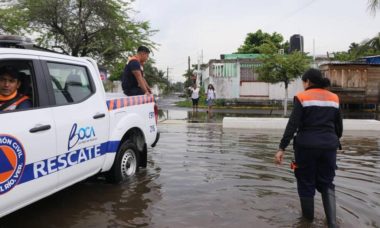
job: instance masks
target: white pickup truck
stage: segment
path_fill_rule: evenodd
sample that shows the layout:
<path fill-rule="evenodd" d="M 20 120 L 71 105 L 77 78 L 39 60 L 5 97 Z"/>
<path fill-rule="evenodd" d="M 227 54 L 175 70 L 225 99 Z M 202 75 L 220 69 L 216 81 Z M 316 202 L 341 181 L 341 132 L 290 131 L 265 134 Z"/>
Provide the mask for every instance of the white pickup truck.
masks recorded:
<path fill-rule="evenodd" d="M 118 96 L 114 94 L 107 98 L 95 61 L 88 58 L 80 58 L 51 52 L 17 48 L 3 47 L 0 51 L 0 66 L 11 66 L 16 69 L 22 77 L 21 93 L 28 95 L 33 103 L 33 107 L 21 110 L 7 111 L 0 112 L 0 218 L 5 215 L 89 177 L 103 172 L 110 181 L 117 183 L 124 181 L 137 172 L 140 167 L 147 167 L 147 147 L 154 147 L 160 137 L 157 127 L 158 111 L 153 96 L 137 96 L 129 97 L 122 95 Z"/>

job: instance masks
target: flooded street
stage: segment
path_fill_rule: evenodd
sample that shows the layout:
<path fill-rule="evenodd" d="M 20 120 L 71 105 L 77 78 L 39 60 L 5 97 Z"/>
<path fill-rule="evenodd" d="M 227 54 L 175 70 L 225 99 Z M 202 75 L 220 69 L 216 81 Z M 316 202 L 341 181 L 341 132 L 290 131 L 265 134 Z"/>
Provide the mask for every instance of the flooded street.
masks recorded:
<path fill-rule="evenodd" d="M 137 176 L 129 182 L 121 185 L 112 185 L 107 183 L 100 177 L 82 182 L 16 212 L 2 219 L 0 227 L 310 227 L 300 219 L 300 209 L 295 180 L 289 165 L 292 156 L 292 152 L 286 153 L 286 164 L 277 168 L 273 163 L 273 157 L 281 136 L 281 132 L 231 129 L 223 129 L 220 123 L 188 123 L 174 124 L 160 123 L 161 138 L 156 148 L 149 151 L 147 169 L 141 169 Z M 344 148 L 338 155 L 338 163 L 339 169 L 335 180 L 337 196 L 337 216 L 340 227 L 380 227 L 380 136 L 367 132 L 364 136 L 353 134 L 345 135 L 342 141 Z M 311 227 L 325 227 L 324 213 L 319 193 L 316 197 L 315 220 Z"/>

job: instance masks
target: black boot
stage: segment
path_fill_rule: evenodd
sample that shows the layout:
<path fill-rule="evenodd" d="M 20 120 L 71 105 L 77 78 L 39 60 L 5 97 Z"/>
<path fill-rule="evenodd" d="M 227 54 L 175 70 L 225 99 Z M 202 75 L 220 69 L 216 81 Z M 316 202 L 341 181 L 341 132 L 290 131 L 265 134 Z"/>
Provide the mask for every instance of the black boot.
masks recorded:
<path fill-rule="evenodd" d="M 336 207 L 335 192 L 333 189 L 329 188 L 322 192 L 322 199 L 327 222 L 329 228 L 335 228 L 336 226 Z"/>
<path fill-rule="evenodd" d="M 314 198 L 308 198 L 300 197 L 301 206 L 302 210 L 302 216 L 306 219 L 310 221 L 312 221 L 314 218 Z"/>

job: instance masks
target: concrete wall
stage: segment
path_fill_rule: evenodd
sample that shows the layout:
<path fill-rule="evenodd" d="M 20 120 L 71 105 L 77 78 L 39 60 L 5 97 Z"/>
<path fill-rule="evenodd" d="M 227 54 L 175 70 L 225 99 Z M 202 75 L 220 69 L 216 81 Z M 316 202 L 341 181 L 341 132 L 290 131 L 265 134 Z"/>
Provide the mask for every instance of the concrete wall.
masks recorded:
<path fill-rule="evenodd" d="M 209 84 L 213 84 L 214 88 L 215 88 L 216 96 L 219 100 L 220 98 L 227 99 L 239 98 L 239 90 L 240 84 L 239 86 L 240 80 L 239 75 L 232 75 L 231 77 L 231 72 L 235 72 L 235 70 L 229 68 L 233 67 L 231 65 L 227 68 L 223 68 L 223 70 L 219 70 L 219 68 L 216 74 L 216 76 L 210 75 L 210 66 L 205 69 L 202 73 L 203 77 L 203 86 L 205 90 L 206 91 Z"/>
<path fill-rule="evenodd" d="M 270 84 L 269 87 L 269 99 L 272 100 L 280 100 L 284 99 L 285 95 L 285 87 L 284 83 L 278 83 L 274 84 Z M 302 81 L 300 78 L 292 82 L 288 85 L 288 98 L 289 100 L 293 100 L 293 98 L 297 93 L 302 91 L 304 90 L 302 82 Z"/>
<path fill-rule="evenodd" d="M 216 96 L 219 100 L 221 98 L 228 99 L 239 98 L 239 81 L 235 78 L 213 78 L 212 82 L 211 83 L 214 87 L 216 92 Z"/>
<path fill-rule="evenodd" d="M 285 88 L 284 83 L 279 83 L 273 84 L 262 82 L 242 82 L 240 88 L 240 97 L 247 97 L 275 100 L 280 100 L 284 99 L 285 95 Z M 298 79 L 291 83 L 288 87 L 288 97 L 291 101 L 295 95 L 299 92 L 303 91 L 302 79 Z"/>
<path fill-rule="evenodd" d="M 213 84 L 216 90 L 217 98 L 233 99 L 238 98 L 249 98 L 261 100 L 263 99 L 276 100 L 283 100 L 285 96 L 285 89 L 283 83 L 272 84 L 258 81 L 241 81 L 241 66 L 240 61 L 223 63 L 223 61 L 219 60 L 217 61 L 210 61 L 209 65 L 206 69 L 202 71 L 203 78 L 203 85 L 206 91 L 208 84 Z M 298 92 L 303 91 L 302 80 L 298 79 L 289 84 L 288 91 L 288 97 L 291 101 Z"/>
<path fill-rule="evenodd" d="M 243 97 L 264 97 L 269 98 L 269 84 L 264 82 L 242 82 L 240 88 L 240 96 Z"/>

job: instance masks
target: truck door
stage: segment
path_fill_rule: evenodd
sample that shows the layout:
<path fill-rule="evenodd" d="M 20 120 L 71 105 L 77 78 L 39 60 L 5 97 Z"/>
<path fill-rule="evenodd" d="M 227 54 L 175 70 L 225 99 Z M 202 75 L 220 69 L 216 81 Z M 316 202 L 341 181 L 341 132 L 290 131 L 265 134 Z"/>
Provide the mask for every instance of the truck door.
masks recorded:
<path fill-rule="evenodd" d="M 46 82 L 42 76 L 41 65 L 37 59 L 32 59 L 26 60 L 24 55 L 13 55 L 2 54 L 0 57 L 0 66 L 11 66 L 21 75 L 20 79 L 24 84 L 19 88 L 25 88 L 25 91 L 19 91 L 19 93 L 27 94 L 32 102 L 32 107 L 20 110 L 8 111 L 0 111 L 0 216 L 8 211 L 12 211 L 23 206 L 39 199 L 54 191 L 57 186 L 58 179 L 57 174 L 58 167 L 55 162 L 56 154 L 56 129 L 52 111 L 47 108 L 48 104 L 46 88 Z"/>
<path fill-rule="evenodd" d="M 57 147 L 58 159 L 65 163 L 65 168 L 59 171 L 59 186 L 63 187 L 95 174 L 99 172 L 102 166 L 104 161 L 109 129 L 108 116 L 108 111 L 104 97 L 104 90 L 102 91 L 99 85 L 99 79 L 92 79 L 97 76 L 91 65 L 83 63 L 73 62 L 55 62 L 47 60 L 44 65 L 45 69 L 51 80 L 51 86 L 54 96 L 55 107 L 52 108 L 53 114 L 57 127 Z"/>

